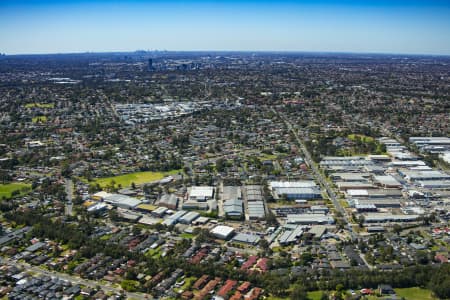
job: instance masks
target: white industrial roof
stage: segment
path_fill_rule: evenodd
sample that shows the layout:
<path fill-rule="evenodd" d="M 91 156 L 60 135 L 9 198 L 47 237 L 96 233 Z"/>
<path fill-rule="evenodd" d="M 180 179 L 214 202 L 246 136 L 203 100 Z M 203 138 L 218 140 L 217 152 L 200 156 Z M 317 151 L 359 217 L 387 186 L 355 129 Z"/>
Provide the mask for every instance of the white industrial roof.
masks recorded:
<path fill-rule="evenodd" d="M 120 205 L 132 207 L 136 207 L 137 205 L 141 204 L 141 201 L 135 198 L 123 195 L 117 194 L 111 194 L 108 196 L 103 198 L 105 202 L 110 203 L 114 205 Z"/>
<path fill-rule="evenodd" d="M 349 189 L 348 191 L 347 189 L 347 194 L 350 196 L 354 197 L 363 196 L 368 196 L 368 191 L 363 189 Z"/>
<path fill-rule="evenodd" d="M 213 195 L 214 187 L 208 186 L 194 186 L 190 188 L 189 196 L 192 197 L 201 198 L 212 197 Z"/>
<path fill-rule="evenodd" d="M 317 184 L 313 181 L 294 181 L 290 182 L 280 181 L 273 181 L 269 183 L 269 184 L 272 189 L 283 188 L 306 188 L 315 187 L 316 185 Z"/>
<path fill-rule="evenodd" d="M 226 237 L 233 233 L 234 232 L 234 228 L 229 226 L 221 225 L 219 225 L 217 226 L 211 230 L 211 233 L 217 236 L 221 236 Z"/>

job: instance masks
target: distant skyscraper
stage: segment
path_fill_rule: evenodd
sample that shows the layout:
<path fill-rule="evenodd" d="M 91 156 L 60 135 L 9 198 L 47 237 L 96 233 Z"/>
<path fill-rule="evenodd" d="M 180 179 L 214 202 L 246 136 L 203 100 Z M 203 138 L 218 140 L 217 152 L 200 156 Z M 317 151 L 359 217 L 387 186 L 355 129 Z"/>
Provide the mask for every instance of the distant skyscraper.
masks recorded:
<path fill-rule="evenodd" d="M 152 66 L 153 62 L 153 61 L 150 57 L 150 59 L 148 59 L 148 70 L 151 71 L 153 70 L 153 64 Z"/>

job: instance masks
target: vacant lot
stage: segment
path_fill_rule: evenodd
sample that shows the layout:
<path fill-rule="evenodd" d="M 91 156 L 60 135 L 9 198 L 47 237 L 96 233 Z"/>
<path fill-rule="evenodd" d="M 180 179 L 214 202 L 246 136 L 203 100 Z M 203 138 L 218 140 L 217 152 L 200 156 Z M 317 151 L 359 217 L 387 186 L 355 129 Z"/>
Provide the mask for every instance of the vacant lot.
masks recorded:
<path fill-rule="evenodd" d="M 174 171 L 162 172 L 139 172 L 122 175 L 112 177 L 100 178 L 95 179 L 94 182 L 99 184 L 102 187 L 109 185 L 113 182 L 117 185 L 121 185 L 122 187 L 126 187 L 130 186 L 133 182 L 136 184 L 142 184 L 160 180 L 167 176 L 176 174 L 182 170 L 172 170 Z"/>

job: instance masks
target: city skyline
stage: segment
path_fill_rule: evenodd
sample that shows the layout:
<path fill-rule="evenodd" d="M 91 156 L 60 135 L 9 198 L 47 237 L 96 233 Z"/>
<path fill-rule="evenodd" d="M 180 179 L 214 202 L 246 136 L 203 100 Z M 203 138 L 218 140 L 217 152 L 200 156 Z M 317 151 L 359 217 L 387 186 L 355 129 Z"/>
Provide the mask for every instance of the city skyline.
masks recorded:
<path fill-rule="evenodd" d="M 193 51 L 269 51 L 378 53 L 450 55 L 450 6 L 444 1 L 366 1 L 362 4 L 357 1 L 334 1 L 330 0 L 312 1 L 187 1 L 101 1 L 34 1 L 1 1 L 0 6 L 0 52 L 8 54 L 25 54 L 134 51 L 139 49 L 148 50 Z"/>

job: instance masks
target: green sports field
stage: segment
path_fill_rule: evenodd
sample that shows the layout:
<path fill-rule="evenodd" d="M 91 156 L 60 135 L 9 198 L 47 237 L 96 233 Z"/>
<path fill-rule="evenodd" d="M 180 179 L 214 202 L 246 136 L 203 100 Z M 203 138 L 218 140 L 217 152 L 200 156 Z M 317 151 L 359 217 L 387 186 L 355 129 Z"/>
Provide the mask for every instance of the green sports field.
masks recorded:
<path fill-rule="evenodd" d="M 0 184 L 0 199 L 4 198 L 3 197 L 7 198 L 7 199 L 12 197 L 12 193 L 17 190 L 23 193 L 23 189 L 25 189 L 30 190 L 31 186 L 30 184 L 22 183 L 9 183 L 7 184 Z"/>
<path fill-rule="evenodd" d="M 403 297 L 407 300 L 430 300 L 437 299 L 432 296 L 431 290 L 423 289 L 418 287 L 414 287 L 412 288 L 398 288 L 394 289 L 396 293 L 399 298 Z"/>
<path fill-rule="evenodd" d="M 167 176 L 177 174 L 183 170 L 173 170 L 166 172 L 138 172 L 122 175 L 110 177 L 100 178 L 94 179 L 94 182 L 99 184 L 102 187 L 104 187 L 111 184 L 112 181 L 114 181 L 116 186 L 120 184 L 124 188 L 130 186 L 133 182 L 136 184 L 142 184 L 160 180 Z"/>

